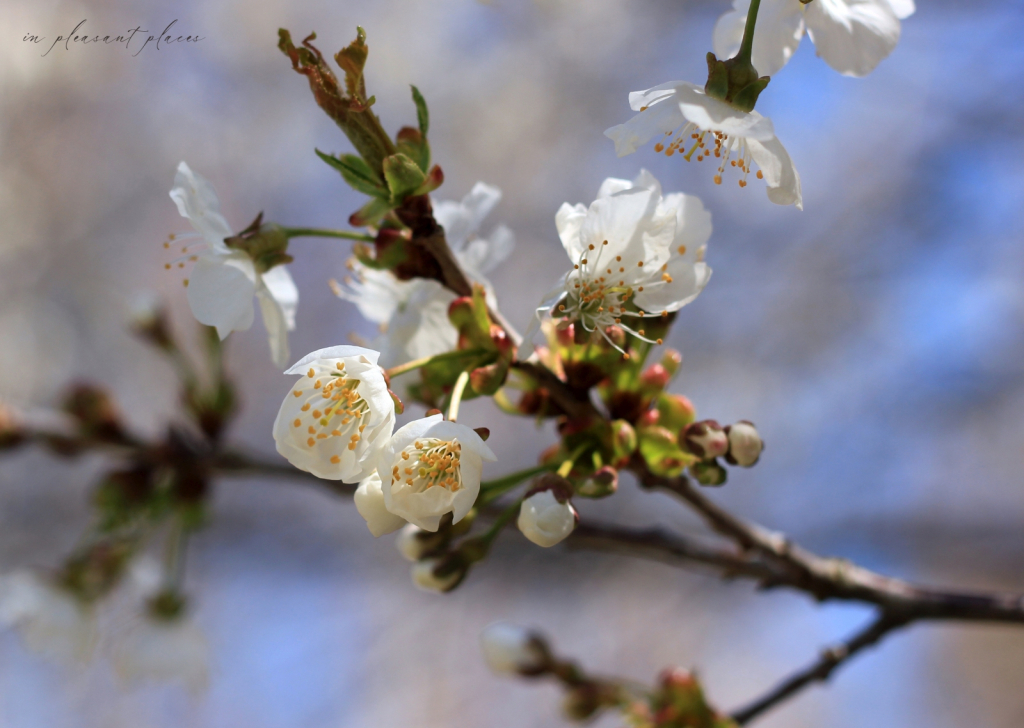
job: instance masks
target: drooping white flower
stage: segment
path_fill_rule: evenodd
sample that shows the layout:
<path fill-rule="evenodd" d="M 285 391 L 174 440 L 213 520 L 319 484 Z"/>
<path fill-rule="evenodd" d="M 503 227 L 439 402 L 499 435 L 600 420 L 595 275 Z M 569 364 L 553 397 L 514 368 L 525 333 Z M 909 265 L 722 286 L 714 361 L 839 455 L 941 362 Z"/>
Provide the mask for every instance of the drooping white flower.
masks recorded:
<path fill-rule="evenodd" d="M 601 331 L 615 323 L 642 337 L 642 318 L 676 311 L 696 298 L 709 280 L 712 271 L 703 259 L 712 228 L 710 215 L 697 197 L 676 193 L 663 196 L 659 180 L 643 169 L 634 181 L 606 178 L 599 191 L 597 199 L 589 206 L 563 204 L 556 215 L 556 225 L 563 245 L 573 265 L 538 310 L 538 319 L 550 312 L 578 322 L 588 331 Z M 529 333 L 536 329 L 535 320 Z M 523 344 L 529 344 L 529 334 Z"/>
<path fill-rule="evenodd" d="M 561 502 L 551 490 L 543 490 L 523 499 L 517 524 L 520 531 L 532 542 L 542 547 L 551 547 L 568 537 L 575 527 L 578 517 L 573 505 L 567 500 Z"/>
<path fill-rule="evenodd" d="M 439 577 L 434 571 L 440 564 L 442 560 L 434 558 L 418 560 L 411 568 L 411 573 L 414 584 L 421 590 L 440 593 L 448 591 L 457 583 L 463 575 L 458 571 Z"/>
<path fill-rule="evenodd" d="M 797 0 L 762 0 L 759 7 L 752 49 L 751 62 L 760 75 L 774 76 L 788 61 L 796 50 L 805 32 L 810 36 L 817 53 L 834 69 L 848 76 L 865 76 L 893 51 L 900 37 L 901 21 L 915 12 L 914 0 L 816 0 L 806 5 Z M 713 44 L 716 55 L 722 60 L 734 57 L 740 48 L 750 0 L 733 0 L 733 10 L 722 15 L 715 26 Z"/>
<path fill-rule="evenodd" d="M 116 671 L 123 680 L 130 683 L 145 681 L 162 682 L 180 682 L 193 692 L 199 692 L 207 686 L 209 671 L 209 649 L 204 635 L 194 623 L 183 614 L 172 618 L 147 615 L 117 637 L 112 650 L 112 660 Z"/>
<path fill-rule="evenodd" d="M 302 358 L 284 373 L 303 375 L 283 401 L 274 425 L 273 433 L 278 452 L 296 467 L 325 479 L 357 482 L 373 473 L 378 455 L 393 431 L 395 420 L 395 405 L 377 362 L 378 352 L 355 346 L 336 346 L 315 351 Z"/>
<path fill-rule="evenodd" d="M 211 184 L 182 161 L 178 166 L 173 187 L 170 193 L 181 215 L 189 220 L 200 241 L 182 245 L 183 259 L 194 260 L 194 266 L 186 282 L 188 302 L 197 320 L 204 324 L 215 327 L 222 341 L 234 330 L 248 330 L 254 321 L 253 295 L 257 297 L 268 336 L 274 365 L 284 368 L 290 357 L 286 332 L 295 329 L 295 316 L 298 303 L 298 291 L 287 269 L 281 264 L 261 273 L 246 252 L 229 248 L 223 241 L 233 234 L 221 212 L 219 201 Z M 184 238 L 171 238 L 175 244 Z"/>
<path fill-rule="evenodd" d="M 728 437 L 729 449 L 726 457 L 728 462 L 745 467 L 751 467 L 757 462 L 764 447 L 764 443 L 754 425 L 750 421 L 743 420 L 724 428 Z"/>
<path fill-rule="evenodd" d="M 538 640 L 532 632 L 520 626 L 504 622 L 498 622 L 488 625 L 480 634 L 481 648 L 487 665 L 494 673 L 511 675 L 536 671 L 544 666 L 548 658 Z"/>
<path fill-rule="evenodd" d="M 472 509 L 479 492 L 483 460 L 495 461 L 496 457 L 475 431 L 458 423 L 447 421 L 439 414 L 411 422 L 398 430 L 382 450 L 377 462 L 377 470 L 381 477 L 383 494 L 388 511 L 427 531 L 437 531 L 441 517 L 450 512 L 456 524 Z"/>
<path fill-rule="evenodd" d="M 354 495 L 354 502 L 357 510 L 364 519 L 371 533 L 375 537 L 394 532 L 407 523 L 404 519 L 389 512 L 386 507 L 381 486 L 381 480 L 376 471 L 361 481 Z"/>
<path fill-rule="evenodd" d="M 92 607 L 85 604 L 71 593 L 46 577 L 27 570 L 19 570 L 0 577 L 0 625 L 17 628 L 29 648 L 64 663 L 86 661 L 91 655 L 98 640 L 98 630 L 96 616 Z"/>
<path fill-rule="evenodd" d="M 756 178 L 766 180 L 768 198 L 776 204 L 802 206 L 800 178 L 787 152 L 776 136 L 771 120 L 754 111 L 748 112 L 739 110 L 725 102 L 706 95 L 701 87 L 685 81 L 673 81 L 642 91 L 629 93 L 629 102 L 636 115 L 625 123 L 608 129 L 604 133 L 615 142 L 617 155 L 621 157 L 631 153 L 657 136 L 663 136 L 654 146 L 655 151 L 670 157 L 678 153 L 685 160 L 718 162 L 713 181 L 720 185 L 727 170 L 734 169 L 740 174 L 739 185 L 745 187 L 753 164 L 757 164 Z"/>
<path fill-rule="evenodd" d="M 371 269 L 354 260 L 349 265 L 353 275 L 345 279 L 345 286 L 335 286 L 335 294 L 354 303 L 365 318 L 381 325 L 382 335 L 371 344 L 381 351 L 381 361 L 389 366 L 450 351 L 456 347 L 458 334 L 448 318 L 448 308 L 457 296 L 436 280 L 418 278 L 406 281 L 398 280 L 391 271 Z M 484 286 L 490 303 L 495 304 L 492 286 L 485 276 L 508 257 L 514 247 L 514 235 L 505 225 L 498 225 L 486 238 L 478 232 L 483 221 L 502 197 L 498 188 L 478 182 L 461 202 L 443 201 L 434 206 L 434 218 L 444 228 L 448 245 L 470 279 Z"/>

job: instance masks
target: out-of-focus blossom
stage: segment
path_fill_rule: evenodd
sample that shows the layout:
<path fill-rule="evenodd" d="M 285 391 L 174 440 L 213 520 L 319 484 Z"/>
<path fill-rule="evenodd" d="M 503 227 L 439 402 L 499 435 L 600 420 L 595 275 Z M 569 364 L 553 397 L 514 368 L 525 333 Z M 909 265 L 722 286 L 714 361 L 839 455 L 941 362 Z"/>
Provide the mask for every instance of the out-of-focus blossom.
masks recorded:
<path fill-rule="evenodd" d="M 760 75 L 773 76 L 786 64 L 795 52 L 805 32 L 810 36 L 817 53 L 834 69 L 848 76 L 865 76 L 895 49 L 901 33 L 901 21 L 915 12 L 914 0 L 816 0 L 806 5 L 798 0 L 761 0 L 752 47 L 751 62 Z M 716 55 L 723 60 L 735 56 L 741 46 L 750 0 L 733 0 L 733 9 L 720 17 L 714 29 L 713 44 Z"/>
<path fill-rule="evenodd" d="M 535 331 L 539 320 L 549 314 L 577 321 L 588 331 L 604 332 L 605 328 L 616 324 L 642 337 L 642 318 L 676 311 L 696 298 L 709 280 L 712 271 L 703 259 L 712 228 L 710 215 L 697 197 L 676 193 L 663 196 L 660 182 L 644 169 L 633 181 L 611 178 L 605 180 L 591 206 L 563 204 L 556 215 L 556 224 L 561 241 L 573 266 L 538 309 L 530 333 Z"/>
<path fill-rule="evenodd" d="M 429 279 L 398 280 L 390 271 L 371 269 L 354 260 L 350 265 L 353 273 L 342 286 L 334 286 L 338 296 L 356 304 L 363 316 L 381 325 L 382 335 L 371 344 L 381 351 L 381 361 L 389 367 L 412 360 L 444 353 L 455 348 L 459 334 L 448 319 L 448 308 L 457 295 L 437 281 Z M 491 284 L 484 276 L 506 259 L 514 247 L 514 235 L 505 225 L 498 225 L 487 237 L 479 234 L 481 223 L 502 197 L 498 188 L 478 182 L 461 202 L 443 201 L 435 204 L 434 217 L 444 229 L 447 243 L 461 266 L 472 280 L 483 285 L 490 303 L 496 304 Z"/>
<path fill-rule="evenodd" d="M 552 490 L 545 490 L 533 494 L 523 500 L 517 524 L 521 532 L 532 542 L 542 547 L 551 547 L 562 541 L 571 534 L 578 520 L 577 512 L 568 500 L 560 501 Z"/>
<path fill-rule="evenodd" d="M 520 626 L 504 622 L 489 624 L 481 633 L 480 638 L 481 648 L 487 665 L 495 674 L 533 674 L 549 660 L 537 638 L 528 630 Z"/>
<path fill-rule="evenodd" d="M 462 574 L 458 572 L 439 576 L 434 572 L 441 562 L 439 559 L 430 558 L 420 560 L 413 564 L 411 572 L 414 584 L 421 590 L 440 593 L 448 591 L 461 579 Z"/>
<path fill-rule="evenodd" d="M 248 330 L 254 321 L 253 295 L 258 300 L 270 343 L 272 358 L 276 366 L 285 367 L 289 358 L 287 332 L 295 328 L 295 316 L 298 303 L 298 291 L 287 269 L 282 264 L 261 272 L 247 252 L 229 247 L 223 242 L 233 234 L 221 212 L 218 198 L 211 184 L 183 161 L 178 166 L 173 187 L 170 193 L 181 215 L 189 220 L 196 232 L 197 242 L 182 244 L 183 260 L 191 260 L 195 265 L 186 281 L 188 302 L 197 320 L 204 324 L 215 327 L 222 341 L 233 330 Z M 179 243 L 187 237 L 177 237 L 167 245 Z"/>
<path fill-rule="evenodd" d="M 354 502 L 357 510 L 364 519 L 371 533 L 375 537 L 394 532 L 406 524 L 406 520 L 387 511 L 381 486 L 381 480 L 376 470 L 361 481 L 354 495 Z"/>
<path fill-rule="evenodd" d="M 97 620 L 93 608 L 85 604 L 72 593 L 44 576 L 28 570 L 18 570 L 0 577 L 0 625 L 17 628 L 30 649 L 65 663 L 87 660 L 92 654 L 98 640 Z"/>
<path fill-rule="evenodd" d="M 475 431 L 458 423 L 447 421 L 439 414 L 411 422 L 398 430 L 382 450 L 378 460 L 377 469 L 381 476 L 384 498 L 388 511 L 427 531 L 437 531 L 441 517 L 451 511 L 455 523 L 459 522 L 473 506 L 479 493 L 483 460 L 495 461 L 496 457 Z"/>
<path fill-rule="evenodd" d="M 411 562 L 415 562 L 421 559 L 427 550 L 427 543 L 423 537 L 427 532 L 413 524 L 407 524 L 401 529 L 396 537 L 395 545 L 397 549 L 405 559 Z"/>
<path fill-rule="evenodd" d="M 729 444 L 729 448 L 726 458 L 728 462 L 745 467 L 751 467 L 757 462 L 763 449 L 764 444 L 752 422 L 744 420 L 725 428 Z"/>
<path fill-rule="evenodd" d="M 629 93 L 629 102 L 636 115 L 625 123 L 608 129 L 604 134 L 614 141 L 618 157 L 630 154 L 659 135 L 663 137 L 654 146 L 655 151 L 671 157 L 677 154 L 685 160 L 710 161 L 718 165 L 713 179 L 720 185 L 727 171 L 734 169 L 740 174 L 739 185 L 745 187 L 753 164 L 757 164 L 756 178 L 766 180 L 768 198 L 776 204 L 802 206 L 800 178 L 786 150 L 776 136 L 771 120 L 755 111 L 742 111 L 723 101 L 706 95 L 703 88 L 685 81 L 673 81 L 642 91 Z"/>
<path fill-rule="evenodd" d="M 379 352 L 355 346 L 336 346 L 315 351 L 302 358 L 284 373 L 303 375 L 283 401 L 273 428 L 277 451 L 296 467 L 325 479 L 357 482 L 373 473 L 377 456 L 392 433 L 395 422 L 395 405 L 377 361 Z"/>
<path fill-rule="evenodd" d="M 198 692 L 207 686 L 209 671 L 209 649 L 204 635 L 192 621 L 183 614 L 172 617 L 159 617 L 149 614 L 116 638 L 112 651 L 112 658 L 116 671 L 125 682 L 151 681 L 156 682 L 180 682 L 193 692 Z"/>

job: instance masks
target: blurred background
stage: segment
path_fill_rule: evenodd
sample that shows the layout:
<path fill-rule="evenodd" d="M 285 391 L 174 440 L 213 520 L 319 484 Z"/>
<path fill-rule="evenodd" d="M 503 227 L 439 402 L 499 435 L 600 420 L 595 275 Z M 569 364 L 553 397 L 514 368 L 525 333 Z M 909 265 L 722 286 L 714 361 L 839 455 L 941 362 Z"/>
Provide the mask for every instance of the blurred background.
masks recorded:
<path fill-rule="evenodd" d="M 51 406 L 67 383 L 85 378 L 110 386 L 138 429 L 155 433 L 176 408 L 171 369 L 124 330 L 134 301 L 155 292 L 169 302 L 179 334 L 194 335 L 179 273 L 164 271 L 163 238 L 189 229 L 166 194 L 181 159 L 215 183 L 228 221 L 240 230 L 260 211 L 282 224 L 341 227 L 363 199 L 312 153 L 350 148 L 275 45 L 279 25 L 301 38 L 313 28 L 331 55 L 365 26 L 370 47 L 367 81 L 386 129 L 415 122 L 407 84 L 416 83 L 430 103 L 432 148 L 447 177 L 437 199 L 460 199 L 478 179 L 502 187 L 506 196 L 485 226 L 506 222 L 517 234 L 518 254 L 491 276 L 505 313 L 519 328 L 566 263 L 552 220 L 562 201 L 589 203 L 605 176 L 632 177 L 644 165 L 671 189 L 701 195 L 716 222 L 707 257 L 715 273 L 705 293 L 682 312 L 669 342 L 686 357 L 674 390 L 692 398 L 702 418 L 755 421 L 769 446 L 755 470 L 733 471 L 719 501 L 815 550 L 911 580 L 989 589 L 1024 590 L 1024 291 L 1024 99 L 1017 75 L 1024 62 L 1024 12 L 1018 3 L 922 0 L 893 55 L 866 79 L 843 78 L 818 59 L 808 39 L 760 100 L 803 178 L 805 212 L 771 205 L 759 184 L 714 186 L 709 168 L 642 151 L 619 160 L 602 131 L 628 118 L 627 93 L 677 78 L 703 82 L 713 24 L 726 0 L 375 0 L 361 3 L 210 0 L 201 2 L 4 0 L 0 5 L 0 399 L 24 406 Z M 79 668 L 58 667 L 27 651 L 14 633 L 0 634 L 0 726 L 515 727 L 560 726 L 558 689 L 490 676 L 476 648 L 480 628 L 499 618 L 538 627 L 590 669 L 649 681 L 665 666 L 697 667 L 714 702 L 727 709 L 746 702 L 869 619 L 863 607 L 817 607 L 796 593 L 755 594 L 750 585 L 617 557 L 534 548 L 513 530 L 456 593 L 442 597 L 416 591 L 390 537 L 373 540 L 350 503 L 287 482 L 236 479 L 217 486 L 212 524 L 192 541 L 187 583 L 213 655 L 211 688 L 195 697 L 172 685 L 125 689 L 103 659 Z M 766 728 L 1024 726 L 1024 630 L 997 626 L 922 625 L 894 637 L 759 722 Z M 36 451 L 0 462 L 0 569 L 57 565 L 90 521 L 86 498 L 103 462 L 58 462 Z M 350 253 L 345 241 L 302 239 L 291 244 L 301 296 L 293 355 L 374 333 L 374 327 L 327 289 Z M 255 450 L 273 453 L 270 425 L 288 383 L 270 363 L 262 325 L 229 338 L 229 355 L 246 407 L 231 436 Z M 86 31 L 112 34 L 169 24 L 206 40 L 132 54 L 116 46 L 57 48 L 46 57 L 22 36 L 67 34 L 83 18 Z M 553 434 L 473 401 L 460 419 L 492 428 L 496 475 L 531 464 Z M 697 529 L 681 507 L 627 484 L 615 499 L 581 506 L 581 517 Z"/>

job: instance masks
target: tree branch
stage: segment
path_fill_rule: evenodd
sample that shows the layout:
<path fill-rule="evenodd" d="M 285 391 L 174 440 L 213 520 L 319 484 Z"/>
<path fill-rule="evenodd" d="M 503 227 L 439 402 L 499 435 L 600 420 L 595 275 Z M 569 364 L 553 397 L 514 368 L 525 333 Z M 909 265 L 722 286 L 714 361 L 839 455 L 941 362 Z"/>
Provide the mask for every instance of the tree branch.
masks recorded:
<path fill-rule="evenodd" d="M 776 705 L 784 701 L 812 683 L 827 681 L 833 672 L 860 651 L 877 643 L 890 632 L 903 626 L 908 622 L 883 613 L 864 629 L 845 642 L 824 650 L 815 662 L 796 673 L 763 696 L 745 707 L 734 712 L 731 717 L 738 725 L 745 725 Z"/>

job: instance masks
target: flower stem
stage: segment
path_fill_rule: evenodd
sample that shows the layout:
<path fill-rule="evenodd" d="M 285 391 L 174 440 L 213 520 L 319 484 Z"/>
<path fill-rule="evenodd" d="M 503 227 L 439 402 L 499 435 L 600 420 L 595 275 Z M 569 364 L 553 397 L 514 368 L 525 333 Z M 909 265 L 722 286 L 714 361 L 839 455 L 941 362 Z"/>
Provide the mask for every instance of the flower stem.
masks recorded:
<path fill-rule="evenodd" d="M 315 237 L 338 238 L 366 242 L 374 242 L 375 238 L 367 234 L 345 231 L 315 228 L 293 228 L 283 227 L 283 231 L 289 239 L 295 237 Z"/>
<path fill-rule="evenodd" d="M 434 358 L 434 356 L 428 356 L 399 365 L 386 370 L 387 378 L 393 378 L 414 370 L 426 365 L 430 363 Z"/>
<path fill-rule="evenodd" d="M 187 532 L 183 525 L 178 521 L 174 521 L 171 525 L 165 544 L 164 563 L 164 588 L 169 592 L 178 592 L 184 579 Z"/>
<path fill-rule="evenodd" d="M 557 471 L 558 475 L 564 478 L 568 477 L 576 461 L 583 453 L 587 449 L 588 445 L 581 445 L 565 460 L 561 464 Z"/>
<path fill-rule="evenodd" d="M 461 400 L 466 386 L 469 380 L 469 370 L 464 370 L 459 376 L 454 386 L 451 394 L 451 398 L 448 410 L 448 420 L 454 423 L 457 419 Z"/>
<path fill-rule="evenodd" d="M 750 0 L 743 36 L 739 52 L 737 53 L 736 58 L 750 62 L 752 53 L 752 47 L 756 23 L 760 0 Z"/>
<path fill-rule="evenodd" d="M 500 532 L 512 519 L 521 507 L 523 499 L 519 498 L 508 506 L 497 518 L 488 530 L 480 538 L 488 550 L 493 541 Z"/>
<path fill-rule="evenodd" d="M 478 505 L 484 505 L 494 500 L 529 478 L 553 470 L 553 465 L 539 465 L 509 474 L 501 478 L 481 483 L 481 493 Z"/>

